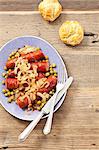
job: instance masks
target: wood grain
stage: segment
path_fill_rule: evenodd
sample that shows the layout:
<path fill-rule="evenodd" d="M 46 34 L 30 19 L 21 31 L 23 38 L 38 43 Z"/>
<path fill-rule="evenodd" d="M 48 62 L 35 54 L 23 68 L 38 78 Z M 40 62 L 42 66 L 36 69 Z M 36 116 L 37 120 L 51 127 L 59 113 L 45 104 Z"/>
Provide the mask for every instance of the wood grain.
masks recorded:
<path fill-rule="evenodd" d="M 49 23 L 43 20 L 39 13 L 32 12 L 28 13 L 22 13 L 17 12 L 14 14 L 13 12 L 9 13 L 9 12 L 5 13 L 1 12 L 0 15 L 0 35 L 2 35 L 0 39 L 0 47 L 4 44 L 9 40 L 17 36 L 28 35 L 32 35 L 39 36 L 45 39 L 51 43 L 57 50 L 63 58 L 65 63 L 68 70 L 68 74 L 74 76 L 74 82 L 69 90 L 65 101 L 61 108 L 55 114 L 54 120 L 53 129 L 50 135 L 46 136 L 42 135 L 42 129 L 46 120 L 42 120 L 26 141 L 23 143 L 18 143 L 17 139 L 19 135 L 22 131 L 28 124 L 28 122 L 18 120 L 10 115 L 0 106 L 0 150 L 6 149 L 11 150 L 37 150 L 35 149 L 44 150 L 44 149 L 49 150 L 99 150 L 99 113 L 94 111 L 90 106 L 93 104 L 94 105 L 99 103 L 99 43 L 92 43 L 93 37 L 88 36 L 84 38 L 82 44 L 76 47 L 69 47 L 63 44 L 60 40 L 58 35 L 58 31 L 61 24 L 66 20 L 78 20 L 82 25 L 87 32 L 99 33 L 99 12 L 93 13 L 85 13 L 87 12 L 82 13 L 78 12 L 74 13 L 63 13 L 54 23 Z"/>
<path fill-rule="evenodd" d="M 41 0 L 0 0 L 0 11 L 20 11 L 18 10 L 23 11 L 31 11 L 36 10 L 38 9 L 38 5 Z M 91 1 L 87 0 L 60 0 L 60 2 L 62 5 L 64 10 L 98 10 L 99 8 L 99 0 L 89 0 Z"/>

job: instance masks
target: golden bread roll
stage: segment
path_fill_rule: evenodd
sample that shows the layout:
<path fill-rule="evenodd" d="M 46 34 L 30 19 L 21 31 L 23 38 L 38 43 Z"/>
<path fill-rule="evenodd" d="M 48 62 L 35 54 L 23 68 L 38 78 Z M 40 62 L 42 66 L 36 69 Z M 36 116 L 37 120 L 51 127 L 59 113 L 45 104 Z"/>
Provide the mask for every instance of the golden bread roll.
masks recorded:
<path fill-rule="evenodd" d="M 54 21 L 60 14 L 62 10 L 62 7 L 58 0 L 43 0 L 39 5 L 39 10 L 44 19 L 48 21 Z"/>
<path fill-rule="evenodd" d="M 73 46 L 80 44 L 83 39 L 84 35 L 84 31 L 82 27 L 79 23 L 80 22 L 74 21 L 67 21 L 63 23 L 59 30 L 59 34 L 60 38 L 65 44 Z"/>

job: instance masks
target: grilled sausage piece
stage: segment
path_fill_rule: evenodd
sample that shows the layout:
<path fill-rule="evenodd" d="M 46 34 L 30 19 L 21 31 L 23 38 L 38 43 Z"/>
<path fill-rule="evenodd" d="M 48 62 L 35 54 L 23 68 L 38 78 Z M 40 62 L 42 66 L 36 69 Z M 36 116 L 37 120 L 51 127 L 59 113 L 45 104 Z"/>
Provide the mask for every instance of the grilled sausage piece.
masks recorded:
<path fill-rule="evenodd" d="M 31 52 L 21 57 L 23 57 L 23 58 L 28 60 L 28 62 L 33 62 L 38 61 L 44 59 L 45 59 L 45 57 L 42 51 L 40 50 L 36 50 L 38 51 Z M 13 60 L 8 60 L 6 63 L 7 70 L 8 69 L 13 69 L 15 67 L 15 63 L 16 59 L 11 59 Z"/>
<path fill-rule="evenodd" d="M 38 80 L 42 78 L 45 78 L 45 74 L 43 73 L 38 73 L 38 77 L 37 75 L 36 80 Z"/>
<path fill-rule="evenodd" d="M 47 92 L 48 93 L 56 86 L 57 82 L 57 78 L 55 76 L 51 75 L 51 77 L 50 75 L 46 81 L 44 81 L 48 84 L 47 88 L 45 83 L 45 87 L 42 88 L 38 90 L 38 91 L 42 93 Z"/>
<path fill-rule="evenodd" d="M 17 103 L 20 108 L 24 108 L 27 107 L 29 103 L 28 102 L 28 98 L 26 97 L 22 100 L 20 96 L 19 98 L 18 96 Z"/>
<path fill-rule="evenodd" d="M 40 50 L 36 50 L 38 51 L 31 52 L 25 55 L 24 54 L 24 58 L 28 59 L 29 62 L 33 62 L 38 61 L 44 59 L 45 59 L 45 57 L 42 51 Z"/>
<path fill-rule="evenodd" d="M 8 69 L 13 69 L 15 67 L 15 63 L 16 59 L 11 59 L 13 60 L 8 60 L 6 63 L 7 70 Z"/>
<path fill-rule="evenodd" d="M 6 88 L 10 90 L 18 88 L 19 84 L 18 79 L 14 78 L 6 78 L 5 82 Z"/>
<path fill-rule="evenodd" d="M 36 63 L 31 63 L 31 69 L 33 69 L 32 65 L 36 65 L 37 67 L 37 71 L 39 72 L 43 72 L 44 73 L 48 71 L 49 69 L 49 63 L 47 62 L 34 62 Z"/>

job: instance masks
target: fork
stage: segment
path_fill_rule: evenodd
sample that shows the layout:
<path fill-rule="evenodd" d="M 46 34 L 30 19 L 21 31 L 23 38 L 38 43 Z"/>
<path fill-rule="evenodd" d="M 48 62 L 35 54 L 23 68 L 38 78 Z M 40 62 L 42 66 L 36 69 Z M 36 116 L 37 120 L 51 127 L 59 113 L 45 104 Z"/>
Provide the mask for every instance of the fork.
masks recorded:
<path fill-rule="evenodd" d="M 64 75 L 64 67 L 62 70 L 59 66 L 59 72 L 58 76 L 59 80 L 56 87 L 56 93 L 54 94 L 52 102 L 50 108 L 50 112 L 47 120 L 45 126 L 43 130 L 43 133 L 46 135 L 50 133 L 51 131 L 52 121 L 53 117 L 53 113 L 55 104 L 56 98 L 59 92 L 63 89 L 65 80 Z"/>

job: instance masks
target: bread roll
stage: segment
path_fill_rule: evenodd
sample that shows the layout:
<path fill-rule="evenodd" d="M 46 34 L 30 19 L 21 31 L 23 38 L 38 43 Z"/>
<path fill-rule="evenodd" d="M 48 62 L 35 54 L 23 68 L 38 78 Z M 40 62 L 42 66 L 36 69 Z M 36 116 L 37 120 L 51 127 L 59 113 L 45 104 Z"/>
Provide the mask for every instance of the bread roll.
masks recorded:
<path fill-rule="evenodd" d="M 48 21 L 54 21 L 60 14 L 62 10 L 62 7 L 58 0 L 43 0 L 39 5 L 39 10 L 44 19 Z"/>
<path fill-rule="evenodd" d="M 73 46 L 80 44 L 83 39 L 84 35 L 84 31 L 82 27 L 79 23 L 80 22 L 74 21 L 67 21 L 63 23 L 59 30 L 59 34 L 60 38 L 65 44 Z"/>

